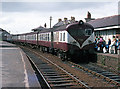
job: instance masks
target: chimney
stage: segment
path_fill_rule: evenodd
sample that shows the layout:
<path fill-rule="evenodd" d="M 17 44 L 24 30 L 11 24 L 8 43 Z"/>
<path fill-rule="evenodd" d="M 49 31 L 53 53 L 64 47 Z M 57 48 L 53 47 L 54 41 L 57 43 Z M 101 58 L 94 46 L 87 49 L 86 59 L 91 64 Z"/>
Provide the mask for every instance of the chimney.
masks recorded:
<path fill-rule="evenodd" d="M 91 14 L 88 10 L 87 17 L 86 19 L 85 17 L 86 22 L 88 22 L 92 20 L 95 20 L 95 18 L 91 18 Z"/>
<path fill-rule="evenodd" d="M 63 19 L 58 19 L 58 22 L 61 22 L 62 20 Z"/>
<path fill-rule="evenodd" d="M 91 19 L 91 14 L 88 10 L 87 17 L 87 18 Z"/>
<path fill-rule="evenodd" d="M 72 17 L 71 15 L 71 21 L 69 22 L 74 23 L 75 21 L 75 17 Z"/>
<path fill-rule="evenodd" d="M 64 21 L 67 21 L 67 18 L 65 16 Z"/>
<path fill-rule="evenodd" d="M 66 17 L 64 19 L 64 24 L 68 24 L 68 21 Z"/>

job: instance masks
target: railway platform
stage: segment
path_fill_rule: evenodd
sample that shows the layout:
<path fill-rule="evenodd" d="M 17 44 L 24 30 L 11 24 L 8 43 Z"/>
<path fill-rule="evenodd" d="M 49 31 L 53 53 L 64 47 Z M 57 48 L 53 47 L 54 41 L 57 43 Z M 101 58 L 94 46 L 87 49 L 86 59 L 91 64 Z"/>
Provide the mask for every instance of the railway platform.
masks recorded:
<path fill-rule="evenodd" d="M 29 87 L 37 87 L 41 88 L 41 87 L 35 74 L 33 69 L 32 68 L 30 63 L 26 55 L 25 54 L 20 48 L 13 44 L 7 42 L 1 41 L 0 42 L 0 60 L 1 58 L 0 63 L 0 88 L 5 89 L 3 88 L 7 89 L 5 88 L 10 87 L 14 88 L 15 87 L 20 88 L 24 87 L 22 88 Z"/>
<path fill-rule="evenodd" d="M 117 73 L 119 74 L 120 72 L 120 65 L 119 67 L 120 63 L 120 55 L 118 54 L 102 53 L 95 53 L 95 57 L 97 64 L 103 67 L 104 67 L 104 68 Z"/>

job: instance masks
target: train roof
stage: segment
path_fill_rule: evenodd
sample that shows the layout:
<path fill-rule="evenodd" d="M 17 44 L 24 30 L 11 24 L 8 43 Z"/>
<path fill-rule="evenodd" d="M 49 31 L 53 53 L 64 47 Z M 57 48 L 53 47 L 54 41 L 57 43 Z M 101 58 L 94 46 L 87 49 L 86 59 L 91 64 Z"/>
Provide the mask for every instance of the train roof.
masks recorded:
<path fill-rule="evenodd" d="M 51 30 L 55 31 L 59 31 L 66 30 L 67 25 L 65 23 L 64 25 L 58 26 L 51 29 Z"/>
<path fill-rule="evenodd" d="M 39 32 L 31 32 L 29 33 L 25 33 L 25 35 L 37 34 Z"/>
<path fill-rule="evenodd" d="M 17 36 L 26 35 L 35 34 L 39 32 L 29 32 L 29 33 L 17 34 L 12 34 L 12 36 Z"/>
<path fill-rule="evenodd" d="M 40 33 L 50 32 L 52 30 L 49 28 L 47 28 L 45 29 L 37 32 Z"/>
<path fill-rule="evenodd" d="M 66 30 L 67 25 L 62 25 L 60 26 L 55 27 L 47 29 L 45 29 L 38 32 L 41 33 L 42 33 L 54 31 L 59 31 Z"/>

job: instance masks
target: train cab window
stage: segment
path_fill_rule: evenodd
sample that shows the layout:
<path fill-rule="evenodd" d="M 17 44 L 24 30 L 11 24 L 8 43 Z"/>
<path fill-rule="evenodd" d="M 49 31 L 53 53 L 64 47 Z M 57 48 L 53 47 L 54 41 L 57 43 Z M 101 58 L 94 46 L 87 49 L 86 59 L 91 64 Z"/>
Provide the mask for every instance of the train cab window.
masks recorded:
<path fill-rule="evenodd" d="M 88 36 L 92 34 L 92 29 L 85 29 L 86 36 L 87 34 Z"/>
<path fill-rule="evenodd" d="M 60 41 L 62 41 L 62 33 L 60 33 Z"/>
<path fill-rule="evenodd" d="M 63 41 L 65 41 L 65 33 L 63 33 Z"/>
<path fill-rule="evenodd" d="M 79 28 L 73 28 L 75 29 L 69 29 L 69 33 L 73 36 L 80 36 L 85 35 L 85 30 L 82 28 L 77 29 Z"/>

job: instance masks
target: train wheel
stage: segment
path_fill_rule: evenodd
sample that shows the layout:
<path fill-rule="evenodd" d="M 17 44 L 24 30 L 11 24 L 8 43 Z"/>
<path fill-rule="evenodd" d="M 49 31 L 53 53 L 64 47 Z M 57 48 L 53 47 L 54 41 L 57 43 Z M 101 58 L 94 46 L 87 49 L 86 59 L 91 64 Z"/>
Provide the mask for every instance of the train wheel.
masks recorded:
<path fill-rule="evenodd" d="M 47 47 L 47 53 L 49 53 L 49 47 Z"/>
<path fill-rule="evenodd" d="M 58 50 L 57 54 L 58 58 L 61 58 L 61 54 Z"/>
<path fill-rule="evenodd" d="M 42 51 L 42 47 L 40 45 L 39 49 L 41 53 Z"/>
<path fill-rule="evenodd" d="M 60 55 L 62 61 L 65 61 L 65 55 L 62 51 L 61 53 L 61 57 Z"/>
<path fill-rule="evenodd" d="M 44 54 L 45 51 L 44 47 L 42 47 L 42 51 Z"/>
<path fill-rule="evenodd" d="M 63 59 L 66 60 L 67 60 L 68 56 L 67 58 L 67 53 L 65 53 L 67 52 L 63 53 Z"/>

